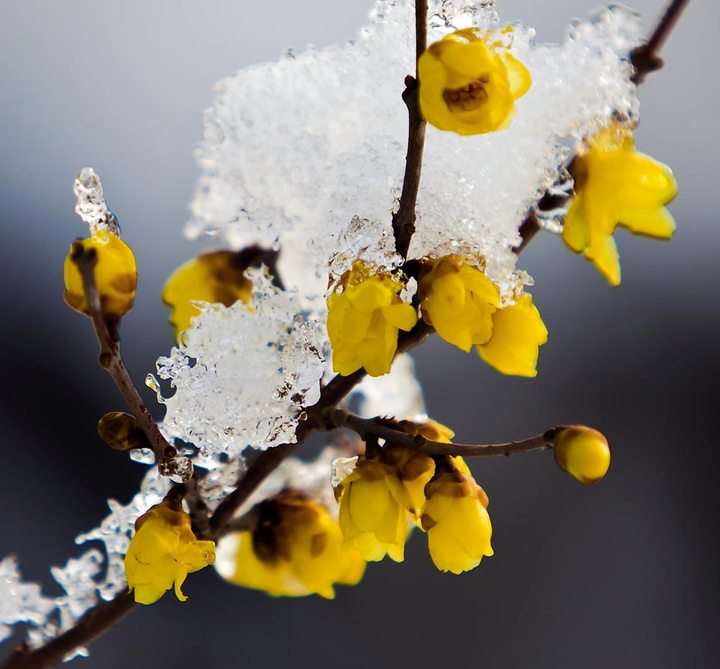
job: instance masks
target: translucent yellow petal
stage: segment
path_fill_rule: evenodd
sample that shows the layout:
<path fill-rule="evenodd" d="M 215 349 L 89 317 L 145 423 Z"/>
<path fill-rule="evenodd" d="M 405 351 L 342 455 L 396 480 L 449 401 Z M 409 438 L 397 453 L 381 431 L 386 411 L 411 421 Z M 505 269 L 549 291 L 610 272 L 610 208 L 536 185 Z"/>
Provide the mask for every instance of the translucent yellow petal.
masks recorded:
<path fill-rule="evenodd" d="M 401 330 L 408 331 L 412 329 L 417 322 L 417 311 L 413 306 L 407 303 L 399 303 L 384 307 L 381 310 L 383 316 L 392 326 Z"/>
<path fill-rule="evenodd" d="M 579 253 L 584 251 L 590 241 L 590 233 L 588 223 L 583 214 L 583 204 L 582 195 L 577 195 L 574 199 L 566 215 L 563 227 L 562 234 L 563 239 L 572 250 Z"/>
<path fill-rule="evenodd" d="M 507 70 L 507 74 L 510 86 L 510 93 L 515 101 L 527 93 L 532 83 L 532 79 L 528 70 L 524 65 L 508 52 L 501 52 L 500 56 Z"/>
<path fill-rule="evenodd" d="M 493 316 L 493 335 L 488 343 L 478 346 L 478 352 L 483 360 L 504 374 L 533 377 L 537 374 L 536 369 L 539 347 L 547 341 L 547 330 L 529 294 L 524 294 L 516 304 L 496 311 Z"/>
<path fill-rule="evenodd" d="M 633 233 L 661 239 L 670 239 L 674 233 L 676 228 L 676 223 L 671 213 L 664 207 L 659 209 L 642 212 L 633 212 L 621 213 L 621 224 L 632 231 Z"/>
<path fill-rule="evenodd" d="M 594 264 L 611 285 L 618 286 L 621 281 L 621 271 L 618 252 L 616 244 L 612 236 L 603 236 L 598 234 L 592 238 L 590 246 L 586 249 L 585 254 Z"/>

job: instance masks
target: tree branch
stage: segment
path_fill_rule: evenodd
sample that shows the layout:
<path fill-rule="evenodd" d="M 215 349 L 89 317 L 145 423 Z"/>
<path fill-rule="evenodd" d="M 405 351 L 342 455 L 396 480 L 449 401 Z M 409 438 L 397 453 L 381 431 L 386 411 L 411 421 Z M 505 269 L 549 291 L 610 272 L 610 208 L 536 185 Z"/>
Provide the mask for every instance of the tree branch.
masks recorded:
<path fill-rule="evenodd" d="M 397 212 L 393 213 L 393 229 L 396 242 L 396 251 L 405 259 L 407 255 L 412 237 L 415 231 L 416 206 L 421 174 L 426 123 L 420 111 L 418 93 L 418 79 L 417 64 L 415 77 L 408 75 L 405 80 L 405 89 L 401 97 L 407 106 L 409 120 L 408 145 L 402 191 Z M 426 49 L 427 37 L 427 0 L 415 0 L 416 61 Z"/>
<path fill-rule="evenodd" d="M 665 63 L 659 54 L 690 0 L 672 0 L 667 7 L 665 12 L 657 23 L 655 29 L 646 43 L 634 50 L 631 54 L 631 61 L 636 70 L 631 79 L 636 85 L 640 85 L 647 75 L 662 68 Z"/>
<path fill-rule="evenodd" d="M 100 348 L 98 362 L 110 374 L 127 405 L 145 434 L 159 463 L 175 459 L 176 451 L 164 438 L 133 383 L 121 357 L 116 321 L 108 321 L 102 312 L 101 304 L 97 288 L 94 269 L 97 263 L 97 252 L 93 249 L 85 250 L 80 242 L 75 242 L 72 247 L 71 258 L 78 268 L 82 276 L 88 309 Z"/>
<path fill-rule="evenodd" d="M 486 457 L 507 456 L 519 453 L 553 448 L 558 435 L 566 426 L 559 426 L 552 428 L 541 434 L 522 440 L 497 444 L 467 444 L 432 441 L 420 435 L 411 435 L 402 430 L 399 422 L 393 419 L 373 418 L 363 418 L 342 409 L 329 409 L 324 413 L 331 427 L 351 429 L 364 439 L 368 437 L 380 438 L 389 443 L 411 449 L 425 455 L 461 456 L 466 457 Z"/>
<path fill-rule="evenodd" d="M 138 606 L 133 597 L 127 590 L 123 589 L 113 600 L 101 603 L 90 610 L 70 629 L 56 637 L 43 646 L 36 649 L 30 650 L 24 646 L 17 649 L 0 664 L 0 669 L 43 669 L 61 662 L 63 658 L 77 647 L 86 645 L 114 626 Z"/>

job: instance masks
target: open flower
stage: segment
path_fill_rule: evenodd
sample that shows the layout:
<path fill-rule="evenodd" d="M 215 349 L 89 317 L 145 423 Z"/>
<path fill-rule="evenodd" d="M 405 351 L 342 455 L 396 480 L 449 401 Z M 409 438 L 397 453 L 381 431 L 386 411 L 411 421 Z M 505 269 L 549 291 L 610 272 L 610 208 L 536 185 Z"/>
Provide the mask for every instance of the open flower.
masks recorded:
<path fill-rule="evenodd" d="M 410 496 L 400 480 L 396 467 L 385 462 L 379 457 L 370 458 L 360 455 L 355 469 L 341 483 L 336 492 L 340 502 L 339 521 L 346 549 L 356 548 L 367 561 L 380 561 L 387 555 L 397 562 L 404 561 L 404 547 L 408 531 L 406 510 L 414 508 Z"/>
<path fill-rule="evenodd" d="M 287 489 L 275 497 L 258 504 L 253 511 L 257 516 L 254 529 L 229 536 L 222 541 L 219 547 L 218 572 L 229 581 L 237 585 L 264 591 L 273 596 L 301 596 L 316 594 L 328 599 L 334 599 L 334 584 L 356 585 L 364 574 L 366 562 L 356 550 L 343 550 L 343 536 L 337 521 L 332 518 L 325 507 Z"/>
<path fill-rule="evenodd" d="M 342 277 L 338 285 L 328 300 L 328 332 L 332 347 L 334 371 L 342 375 L 348 375 L 364 367 L 370 376 L 380 376 L 389 372 L 396 351 L 399 330 L 409 331 L 417 323 L 417 312 L 410 304 L 403 302 L 399 294 L 405 286 L 403 280 L 394 274 L 384 273 L 374 273 L 370 266 L 359 260 Z"/>
<path fill-rule="evenodd" d="M 563 230 L 563 238 L 572 250 L 584 253 L 612 285 L 617 286 L 621 280 L 620 264 L 616 245 L 612 235 L 619 224 L 634 233 L 662 239 L 670 239 L 676 227 L 673 217 L 665 207 L 677 194 L 677 184 L 670 169 L 646 155 L 637 152 L 631 130 L 619 125 L 614 125 L 596 134 L 586 151 L 575 159 L 571 170 L 575 180 L 575 197 L 567 214 Z"/>
<path fill-rule="evenodd" d="M 488 499 L 482 488 L 478 485 L 470 474 L 453 467 L 450 471 L 443 471 L 436 475 L 426 487 L 427 502 L 422 512 L 421 523 L 428 536 L 428 544 L 430 555 L 436 567 L 442 571 L 450 571 L 456 574 L 472 569 L 479 565 L 483 556 L 493 556 L 491 544 L 492 527 L 487 511 Z"/>
<path fill-rule="evenodd" d="M 173 309 L 170 320 L 175 329 L 178 342 L 181 334 L 190 327 L 192 318 L 201 312 L 193 302 L 198 301 L 213 303 L 221 303 L 228 308 L 238 300 L 246 304 L 250 302 L 252 286 L 252 282 L 243 275 L 247 264 L 240 253 L 229 251 L 216 251 L 204 253 L 175 270 L 166 283 L 163 290 L 162 300 Z"/>
<path fill-rule="evenodd" d="M 514 102 L 527 92 L 531 84 L 531 77 L 526 67 L 511 55 L 509 49 L 502 43 L 510 36 L 506 33 L 484 32 L 471 27 L 451 33 L 427 48 L 418 61 L 418 71 L 420 83 L 419 98 L 422 113 L 427 122 L 441 130 L 453 131 L 461 135 L 475 135 L 501 130 L 510 125 L 514 112 Z"/>
<path fill-rule="evenodd" d="M 130 247 L 111 229 L 102 228 L 93 232 L 91 237 L 79 240 L 85 252 L 93 250 L 97 253 L 97 262 L 94 267 L 94 276 L 102 311 L 105 316 L 121 317 L 131 309 L 135 298 L 137 283 L 137 269 L 134 255 Z M 73 258 L 72 250 L 65 260 L 64 271 L 65 290 L 64 295 L 65 302 L 76 311 L 88 315 L 88 307 L 82 274 Z"/>
<path fill-rule="evenodd" d="M 474 345 L 483 360 L 504 374 L 535 377 L 539 348 L 547 339 L 547 330 L 529 294 L 523 293 L 516 304 L 501 308 L 499 290 L 482 272 L 460 256 L 451 255 L 423 263 L 419 287 L 423 319 L 434 328 L 442 338 L 468 353 Z"/>
<path fill-rule="evenodd" d="M 190 517 L 180 510 L 174 510 L 168 503 L 161 503 L 152 507 L 135 522 L 135 532 L 125 557 L 125 571 L 129 588 L 135 591 L 135 601 L 144 604 L 155 603 L 174 583 L 176 597 L 183 602 L 188 598 L 181 592 L 181 587 L 188 574 L 197 571 L 214 562 L 215 556 L 215 544 L 211 541 L 198 541 L 192 531 Z"/>

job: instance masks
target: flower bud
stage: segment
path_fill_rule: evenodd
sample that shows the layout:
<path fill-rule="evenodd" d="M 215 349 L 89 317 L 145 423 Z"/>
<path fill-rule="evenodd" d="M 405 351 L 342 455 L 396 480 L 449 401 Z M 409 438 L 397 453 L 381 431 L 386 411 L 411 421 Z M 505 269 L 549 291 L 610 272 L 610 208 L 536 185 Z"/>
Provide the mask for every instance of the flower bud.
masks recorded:
<path fill-rule="evenodd" d="M 130 247 L 115 234 L 108 230 L 101 230 L 90 237 L 76 242 L 81 248 L 81 252 L 86 254 L 94 250 L 97 256 L 97 261 L 93 269 L 102 312 L 106 316 L 121 317 L 131 309 L 135 298 L 137 283 L 137 269 L 134 255 Z M 65 289 L 64 298 L 69 307 L 88 316 L 89 310 L 85 293 L 85 287 L 82 274 L 76 260 L 78 249 L 74 244 L 65 261 L 64 272 Z"/>
<path fill-rule="evenodd" d="M 129 414 L 121 412 L 109 412 L 102 417 L 98 423 L 97 428 L 99 436 L 109 445 L 116 450 L 130 450 L 142 448 L 151 448 L 149 441 L 133 416 Z"/>
<path fill-rule="evenodd" d="M 567 472 L 583 484 L 590 485 L 602 479 L 608 471 L 611 457 L 609 446 L 607 440 L 604 435 L 595 429 L 584 426 L 570 426 L 561 429 L 555 440 L 554 453 L 555 459 L 559 467 Z"/>

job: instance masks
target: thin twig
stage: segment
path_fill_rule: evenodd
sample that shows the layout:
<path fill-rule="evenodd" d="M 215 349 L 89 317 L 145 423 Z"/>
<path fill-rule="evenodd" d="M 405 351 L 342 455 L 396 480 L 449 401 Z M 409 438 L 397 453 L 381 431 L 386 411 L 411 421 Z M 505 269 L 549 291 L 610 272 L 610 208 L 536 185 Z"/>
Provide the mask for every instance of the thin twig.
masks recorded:
<path fill-rule="evenodd" d="M 634 50 L 631 54 L 631 61 L 636 71 L 631 79 L 637 86 L 642 83 L 647 75 L 662 68 L 665 63 L 659 54 L 690 0 L 672 0 L 663 15 L 658 22 L 655 29 L 646 43 Z"/>
<path fill-rule="evenodd" d="M 100 603 L 90 610 L 70 629 L 56 637 L 41 647 L 32 650 L 22 647 L 18 648 L 0 664 L 0 669 L 43 669 L 61 662 L 64 657 L 78 647 L 86 645 L 114 626 L 138 606 L 129 592 L 124 587 L 122 592 L 110 601 Z"/>
<path fill-rule="evenodd" d="M 116 328 L 114 324 L 109 325 L 103 313 L 96 283 L 94 269 L 97 262 L 97 255 L 94 249 L 85 250 L 80 242 L 74 242 L 70 256 L 77 266 L 83 278 L 84 290 L 89 312 L 100 348 L 99 363 L 110 374 L 127 405 L 145 434 L 159 462 L 172 460 L 176 455 L 176 450 L 164 438 L 133 383 L 121 357 L 119 340 L 116 334 Z"/>
<path fill-rule="evenodd" d="M 422 162 L 426 124 L 420 110 L 418 92 L 419 81 L 416 64 L 416 77 L 408 75 L 405 80 L 405 89 L 401 97 L 407 106 L 409 122 L 408 144 L 402 190 L 397 212 L 393 213 L 393 227 L 397 252 L 406 259 L 412 237 L 415 231 L 416 206 L 422 168 Z M 416 40 L 416 61 L 426 49 L 427 37 L 427 0 L 416 0 L 415 6 Z"/>
<path fill-rule="evenodd" d="M 379 418 L 363 418 L 342 409 L 329 409 L 324 413 L 331 427 L 351 429 L 363 438 L 373 437 L 382 439 L 389 443 L 408 448 L 429 456 L 434 455 L 476 457 L 488 457 L 507 456 L 518 453 L 553 448 L 557 436 L 565 426 L 554 427 L 541 434 L 522 440 L 497 444 L 469 444 L 440 442 L 427 439 L 421 435 L 412 435 L 403 431 L 395 421 Z"/>

